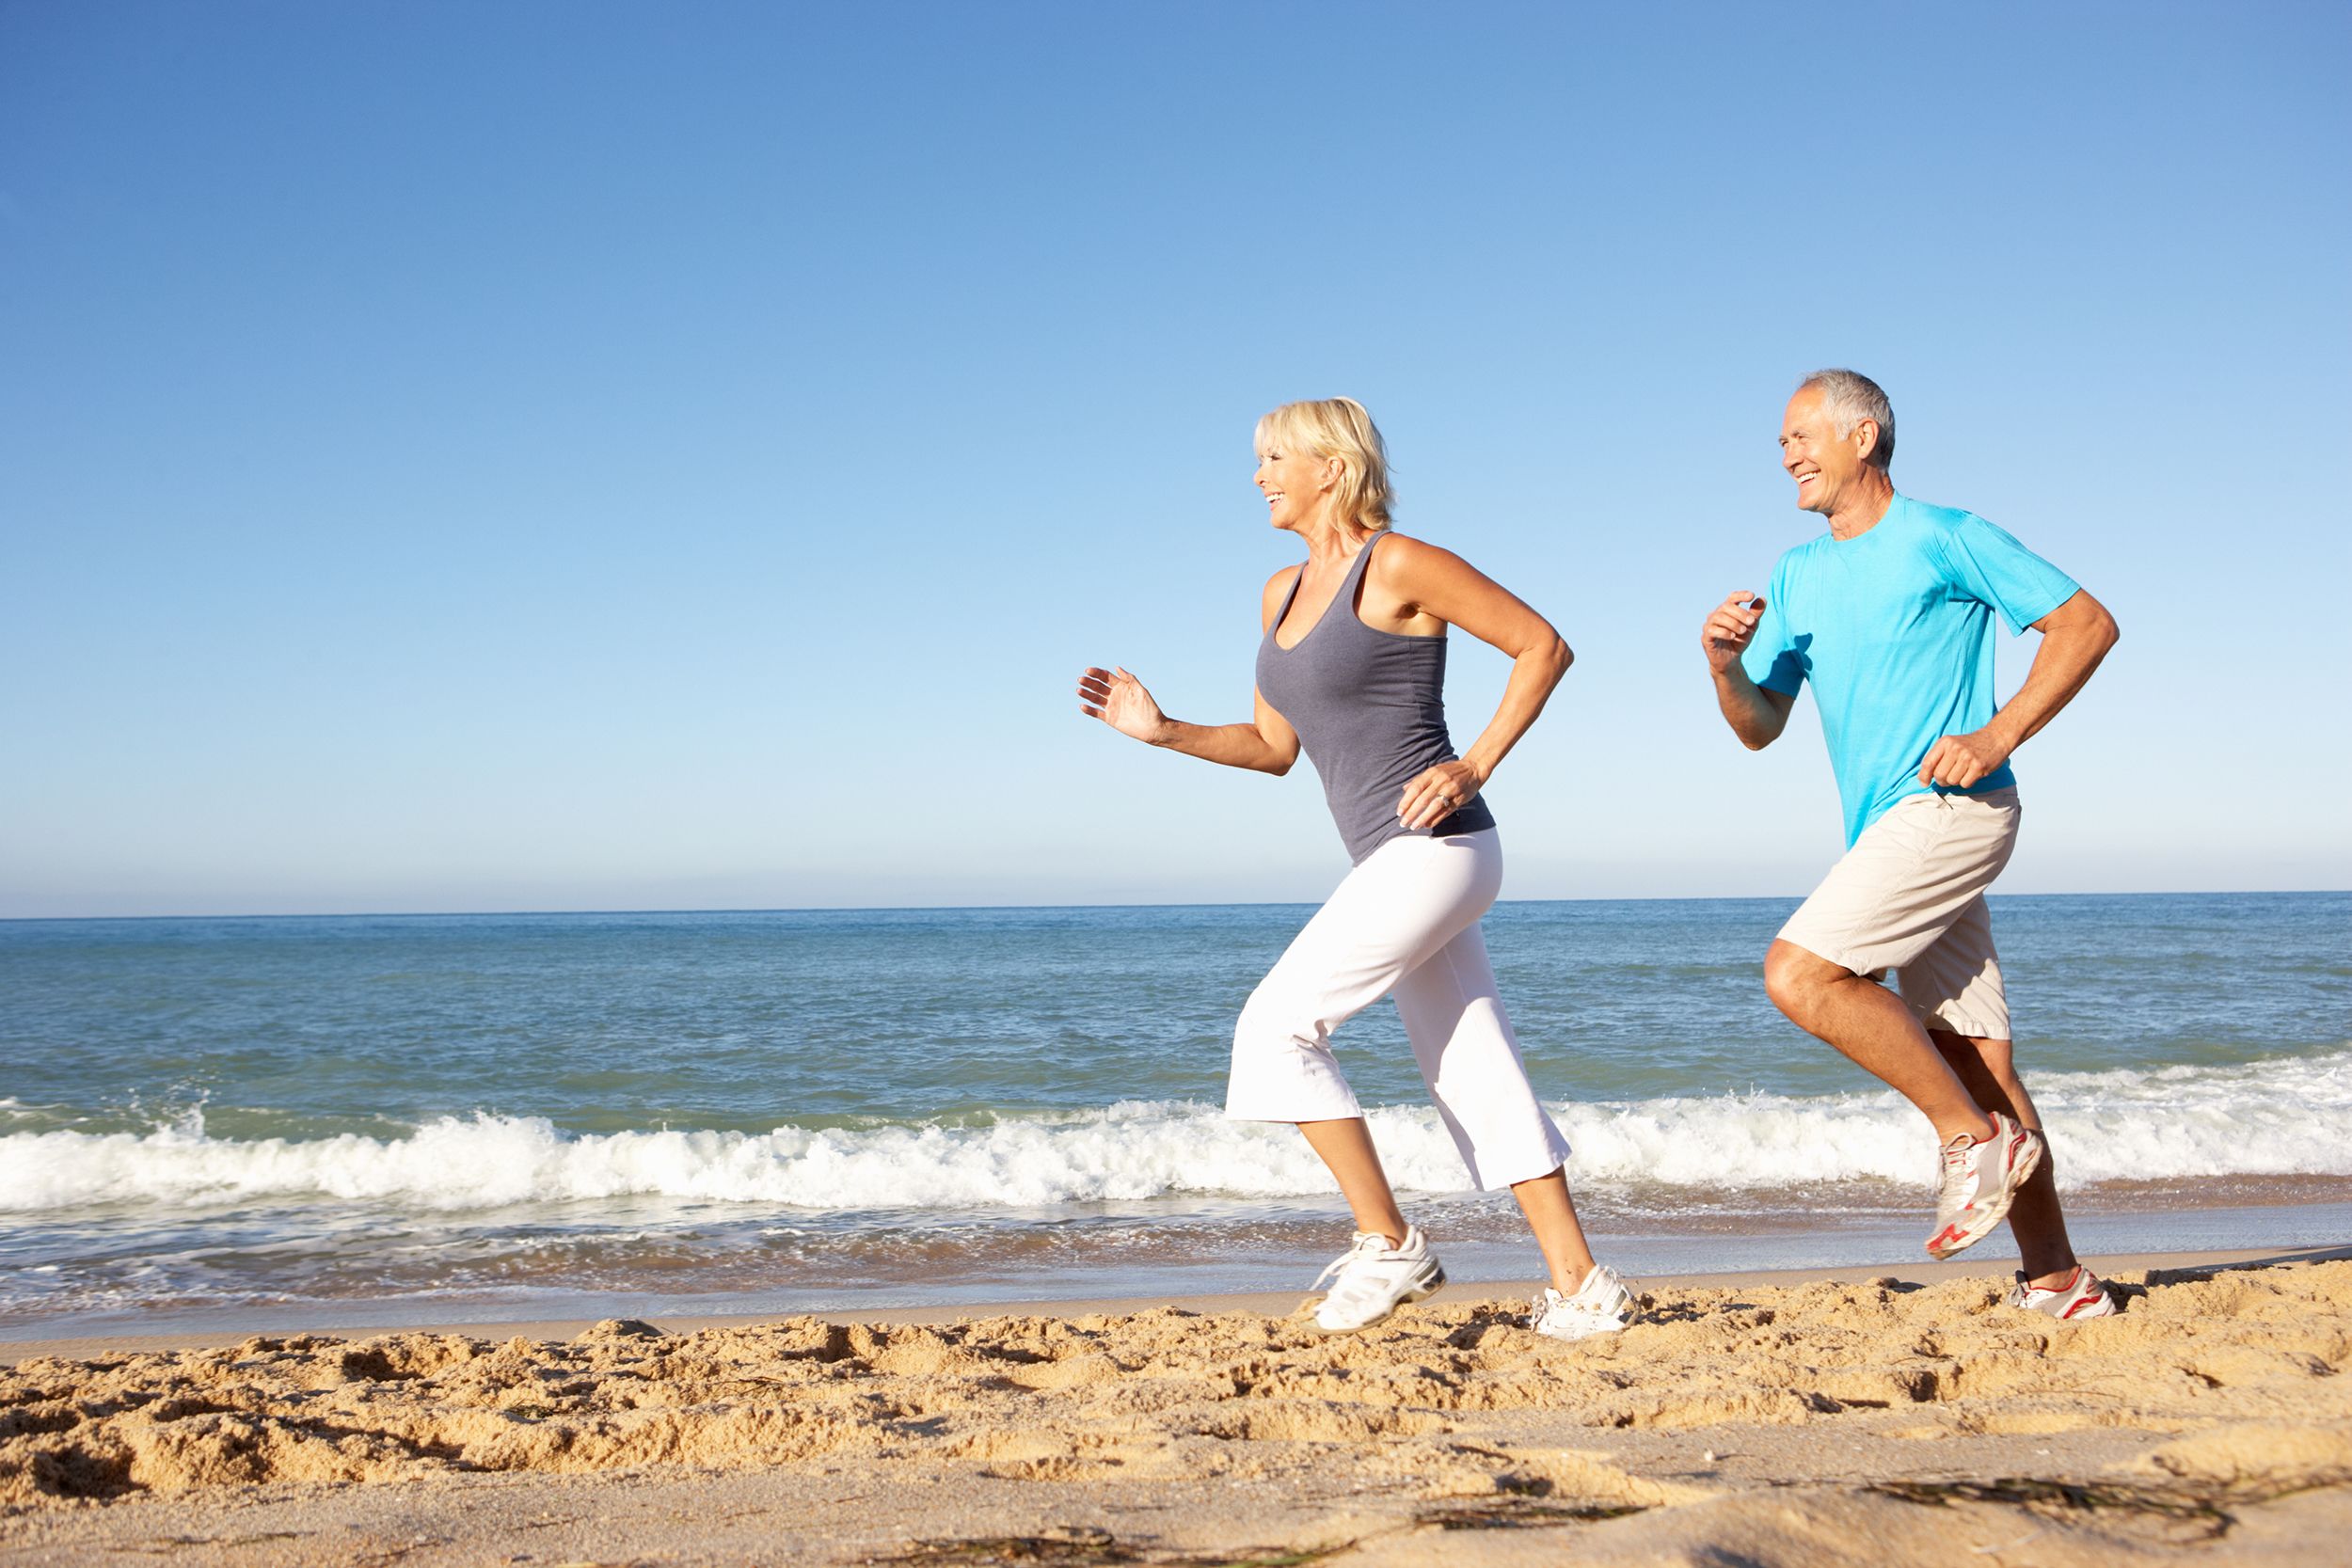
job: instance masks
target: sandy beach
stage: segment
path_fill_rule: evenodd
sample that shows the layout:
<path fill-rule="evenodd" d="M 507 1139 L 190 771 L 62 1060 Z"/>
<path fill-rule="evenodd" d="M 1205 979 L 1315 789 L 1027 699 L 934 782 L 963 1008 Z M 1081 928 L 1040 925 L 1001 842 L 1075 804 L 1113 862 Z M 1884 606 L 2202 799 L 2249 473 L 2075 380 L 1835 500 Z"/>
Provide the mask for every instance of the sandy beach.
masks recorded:
<path fill-rule="evenodd" d="M 2074 1326 L 2001 1307 L 1994 1279 L 1961 1265 L 1830 1276 L 1729 1276 L 1644 1282 L 1645 1320 L 1624 1335 L 1565 1345 L 1525 1332 L 1503 1288 L 1462 1285 L 1359 1336 L 1317 1336 L 1294 1295 L 832 1319 L 568 1324 L 249 1338 L 239 1344 L 0 1344 L 0 1562 L 96 1563 L 164 1555 L 187 1563 L 1310 1562 L 1579 1561 L 1645 1563 L 2336 1561 L 2352 1515 L 2352 1249 L 2254 1257 L 2136 1259 L 2108 1273 L 2126 1310 Z"/>

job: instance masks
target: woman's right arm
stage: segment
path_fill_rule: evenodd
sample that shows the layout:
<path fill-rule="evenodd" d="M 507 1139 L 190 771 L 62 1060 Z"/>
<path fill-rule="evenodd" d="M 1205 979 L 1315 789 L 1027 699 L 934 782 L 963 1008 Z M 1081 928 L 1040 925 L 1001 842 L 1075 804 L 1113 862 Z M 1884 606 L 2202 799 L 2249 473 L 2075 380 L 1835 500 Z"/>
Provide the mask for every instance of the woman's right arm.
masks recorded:
<path fill-rule="evenodd" d="M 1217 764 L 1282 775 L 1295 764 L 1300 749 L 1297 735 L 1288 722 L 1253 689 L 1254 717 L 1251 721 L 1214 726 L 1198 725 L 1167 718 L 1140 682 L 1121 668 L 1089 667 L 1083 673 L 1077 689 L 1083 712 L 1135 738 Z M 1281 608 L 1291 569 L 1284 569 L 1268 581 L 1262 602 L 1262 633 Z"/>

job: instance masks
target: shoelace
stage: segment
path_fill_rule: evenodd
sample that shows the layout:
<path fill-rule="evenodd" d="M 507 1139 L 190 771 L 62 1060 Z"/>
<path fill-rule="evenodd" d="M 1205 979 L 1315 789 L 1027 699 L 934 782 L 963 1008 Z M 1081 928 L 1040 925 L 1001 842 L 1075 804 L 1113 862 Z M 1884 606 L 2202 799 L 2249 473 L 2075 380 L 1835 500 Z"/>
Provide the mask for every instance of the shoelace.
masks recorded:
<path fill-rule="evenodd" d="M 1327 1266 L 1314 1282 L 1314 1287 L 1319 1287 L 1341 1274 L 1359 1258 L 1390 1250 L 1382 1239 L 1376 1234 L 1365 1233 L 1358 1236 L 1348 1251 Z"/>

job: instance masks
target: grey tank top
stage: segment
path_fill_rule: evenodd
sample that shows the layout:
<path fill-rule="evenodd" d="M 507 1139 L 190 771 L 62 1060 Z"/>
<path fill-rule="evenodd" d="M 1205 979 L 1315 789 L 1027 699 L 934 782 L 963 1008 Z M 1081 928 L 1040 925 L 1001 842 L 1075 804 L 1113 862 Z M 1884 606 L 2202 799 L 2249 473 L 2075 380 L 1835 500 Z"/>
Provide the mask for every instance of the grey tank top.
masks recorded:
<path fill-rule="evenodd" d="M 1329 807 L 1354 863 L 1360 863 L 1381 845 L 1398 836 L 1453 836 L 1492 828 L 1496 821 L 1481 796 L 1429 829 L 1406 830 L 1395 812 L 1406 783 L 1438 762 L 1455 760 L 1443 716 L 1442 694 L 1447 639 L 1384 632 L 1364 625 L 1355 609 L 1362 574 L 1385 533 L 1374 533 L 1362 546 L 1325 613 L 1295 646 L 1286 650 L 1275 641 L 1305 574 L 1302 567 L 1262 641 L 1255 665 L 1260 695 L 1293 725 L 1323 782 Z"/>

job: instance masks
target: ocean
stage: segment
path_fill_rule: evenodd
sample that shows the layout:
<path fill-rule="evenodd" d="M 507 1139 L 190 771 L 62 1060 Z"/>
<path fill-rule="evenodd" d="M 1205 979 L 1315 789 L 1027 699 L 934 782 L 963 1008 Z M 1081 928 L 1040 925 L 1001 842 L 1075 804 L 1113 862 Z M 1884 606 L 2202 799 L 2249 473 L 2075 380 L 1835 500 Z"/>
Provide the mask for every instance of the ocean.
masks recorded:
<path fill-rule="evenodd" d="M 1291 1128 L 1225 1122 L 1218 1114 L 1232 1014 L 1312 907 L 1250 906 L 0 922 L 0 1337 L 779 1310 L 1306 1288 L 1350 1229 L 1334 1187 Z M 1760 990 L 1759 956 L 1793 900 L 1505 902 L 1485 925 L 1533 1078 L 1577 1148 L 1568 1171 L 1598 1253 L 1629 1274 L 1893 1262 L 1921 1256 L 1935 1149 L 1924 1121 L 1856 1069 L 1778 1017 Z M 2004 896 L 1993 900 L 2027 1080 L 2048 1122 L 2077 1241 L 2085 1252 L 2340 1243 L 2352 1239 L 2352 894 Z M 1470 1193 L 1385 1002 L 1347 1025 L 1337 1042 L 1395 1182 L 1460 1281 L 1534 1278 L 1541 1267 L 1507 1194 Z M 1993 1274 L 2014 1257 L 2004 1231 L 1977 1249 Z"/>

